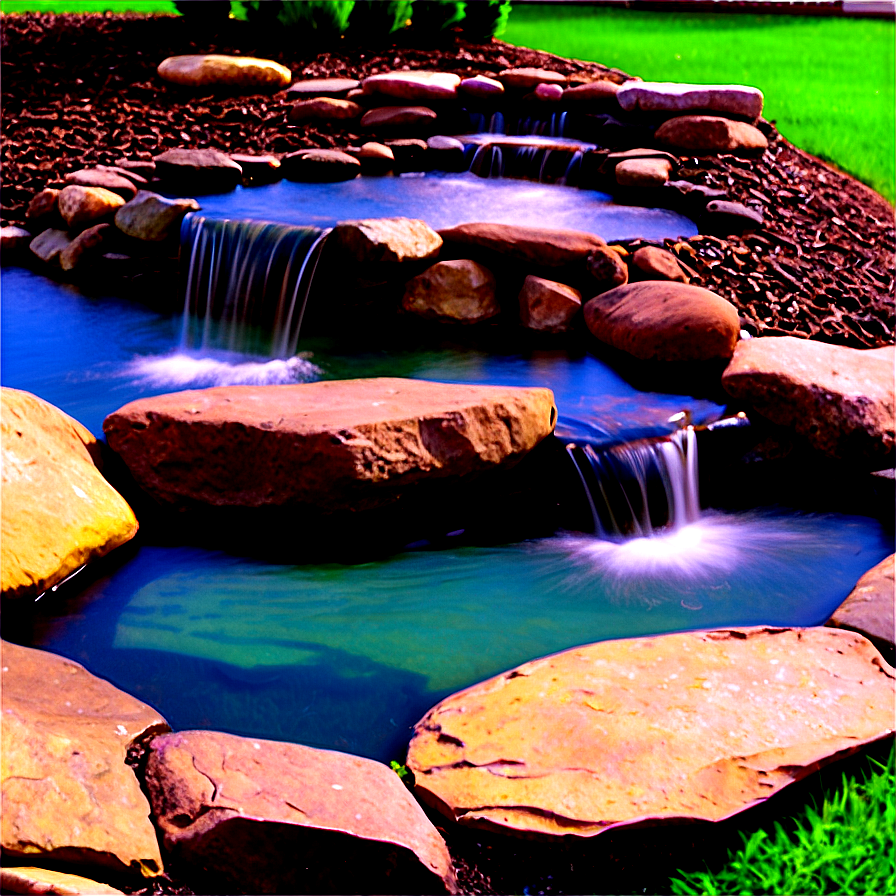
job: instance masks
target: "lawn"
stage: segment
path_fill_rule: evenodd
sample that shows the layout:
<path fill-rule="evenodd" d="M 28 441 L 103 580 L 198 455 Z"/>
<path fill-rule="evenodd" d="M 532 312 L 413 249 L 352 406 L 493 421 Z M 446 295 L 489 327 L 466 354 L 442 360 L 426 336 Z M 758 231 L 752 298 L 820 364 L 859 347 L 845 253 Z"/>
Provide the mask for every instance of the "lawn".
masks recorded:
<path fill-rule="evenodd" d="M 766 96 L 765 117 L 775 121 L 781 133 L 793 143 L 867 182 L 892 202 L 896 196 L 894 93 L 894 23 L 886 20 L 709 13 L 673 14 L 593 7 L 586 5 L 516 4 L 503 39 L 511 43 L 616 67 L 645 79 L 748 84 L 761 88 Z"/>

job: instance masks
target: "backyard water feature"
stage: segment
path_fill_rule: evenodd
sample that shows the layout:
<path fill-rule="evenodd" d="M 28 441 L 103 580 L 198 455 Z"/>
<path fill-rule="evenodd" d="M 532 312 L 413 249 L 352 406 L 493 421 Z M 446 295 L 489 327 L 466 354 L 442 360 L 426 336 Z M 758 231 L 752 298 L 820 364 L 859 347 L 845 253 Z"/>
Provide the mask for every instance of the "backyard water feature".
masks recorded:
<path fill-rule="evenodd" d="M 382 198 L 370 196 L 368 177 L 334 185 L 280 184 L 201 198 L 202 211 L 185 220 L 182 232 L 183 314 L 170 314 L 107 296 L 89 298 L 23 270 L 4 271 L 4 384 L 37 393 L 100 433 L 104 416 L 128 402 L 184 388 L 241 383 L 322 382 L 386 374 L 457 383 L 550 387 L 558 409 L 555 477 L 572 483 L 558 516 L 568 523 L 547 536 L 494 544 L 472 520 L 431 526 L 389 554 L 357 557 L 346 543 L 342 563 L 281 563 L 166 538 L 165 524 L 148 523 L 137 549 L 41 600 L 14 637 L 73 658 L 161 711 L 175 729 L 198 728 L 333 748 L 383 761 L 401 757 L 412 724 L 444 696 L 534 658 L 579 644 L 666 632 L 739 626 L 815 626 L 824 622 L 862 572 L 886 555 L 892 546 L 884 526 L 874 517 L 830 513 L 812 516 L 779 508 L 742 513 L 701 509 L 697 490 L 699 433 L 685 424 L 708 425 L 726 415 L 719 389 L 709 399 L 636 389 L 573 336 L 529 343 L 495 329 L 477 338 L 388 318 L 376 329 L 353 334 L 299 330 L 325 228 L 350 218 L 409 214 L 410 197 L 419 193 L 422 219 L 439 231 L 473 219 L 501 222 L 501 216 L 472 215 L 464 199 L 462 220 L 436 219 L 441 209 L 456 209 L 463 191 L 479 191 L 488 205 L 505 184 L 457 174 L 377 180 Z M 644 237 L 647 223 L 658 226 L 654 239 L 694 235 L 692 223 L 661 211 L 637 209 L 632 218 L 592 223 L 592 233 L 614 242 Z M 508 188 L 507 222 L 518 226 L 522 198 L 535 226 L 570 229 L 548 204 L 567 187 L 526 183 Z M 364 211 L 331 211 L 335 195 L 359 194 Z M 581 201 L 603 203 L 601 195 L 578 196 L 572 214 L 584 232 Z M 278 224 L 250 223 L 247 202 Z M 445 185 L 452 191 L 440 207 L 431 197 Z M 170 846 L 180 822 L 163 821 Z M 176 737 L 158 750 L 189 748 Z M 263 299 L 255 309 L 238 304 L 246 297 Z M 300 513 L 293 523 L 299 539 L 306 524 Z M 52 307 L 56 328 L 40 326 Z"/>

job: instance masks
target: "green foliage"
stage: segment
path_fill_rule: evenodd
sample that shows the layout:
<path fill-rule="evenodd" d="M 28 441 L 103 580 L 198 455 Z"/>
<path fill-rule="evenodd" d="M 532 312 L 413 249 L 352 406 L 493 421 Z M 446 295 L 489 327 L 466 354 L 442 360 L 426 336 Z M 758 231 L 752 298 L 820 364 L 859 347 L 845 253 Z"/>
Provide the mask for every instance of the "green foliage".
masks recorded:
<path fill-rule="evenodd" d="M 108 11 L 117 14 L 131 12 L 147 15 L 160 14 L 176 15 L 177 11 L 175 3 L 170 0 L 128 0 L 127 4 L 118 0 L 2 0 L 2 12 L 6 14 L 29 13 L 54 13 L 101 14 Z"/>
<path fill-rule="evenodd" d="M 281 11 L 277 18 L 280 23 L 289 28 L 303 28 L 314 32 L 316 37 L 333 37 L 343 34 L 347 28 L 350 15 L 355 4 L 353 0 L 284 0 Z"/>
<path fill-rule="evenodd" d="M 507 26 L 511 10 L 511 0 L 467 0 L 464 19 L 462 25 L 464 37 L 472 41 L 483 42 L 493 37 L 503 34 Z"/>
<path fill-rule="evenodd" d="M 282 0 L 244 0 L 235 4 L 239 9 L 235 10 L 236 15 L 258 25 L 270 25 L 274 23 L 282 10 L 283 6 Z"/>
<path fill-rule="evenodd" d="M 871 760 L 867 774 L 854 777 L 843 776 L 841 785 L 826 793 L 820 811 L 816 804 L 808 806 L 803 814 L 784 824 L 775 822 L 774 833 L 759 829 L 749 836 L 742 834 L 743 847 L 730 853 L 724 866 L 719 871 L 679 872 L 682 876 L 671 880 L 671 892 L 680 896 L 698 896 L 702 894 L 882 894 L 896 893 L 896 800 L 893 793 L 896 788 L 896 750 L 891 749 L 888 765 Z"/>
<path fill-rule="evenodd" d="M 386 38 L 391 34 L 405 27 L 412 14 L 413 0 L 356 0 L 349 22 L 348 36 L 360 42 L 377 42 Z"/>
<path fill-rule="evenodd" d="M 415 782 L 415 778 L 413 773 L 407 766 L 396 761 L 392 760 L 390 763 L 390 767 L 398 776 L 408 789 L 412 789 Z"/>
<path fill-rule="evenodd" d="M 414 0 L 412 12 L 412 27 L 416 35 L 425 39 L 436 39 L 443 32 L 462 21 L 464 17 L 466 4 L 463 0 Z"/>

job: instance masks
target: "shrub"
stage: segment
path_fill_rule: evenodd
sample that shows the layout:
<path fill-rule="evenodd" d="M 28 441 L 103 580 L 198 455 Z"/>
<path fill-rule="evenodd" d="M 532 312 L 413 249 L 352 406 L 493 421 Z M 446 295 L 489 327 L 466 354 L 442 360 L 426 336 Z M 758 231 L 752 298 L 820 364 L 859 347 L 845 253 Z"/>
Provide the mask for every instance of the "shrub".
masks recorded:
<path fill-rule="evenodd" d="M 465 38 L 477 42 L 483 42 L 503 33 L 507 26 L 511 10 L 511 0 L 467 0 L 464 19 L 462 23 L 462 30 Z"/>
<path fill-rule="evenodd" d="M 317 39 L 338 37 L 346 31 L 355 0 L 243 0 L 242 4 L 247 20 L 259 25 L 270 26 L 276 22 L 288 29 Z"/>
<path fill-rule="evenodd" d="M 412 26 L 414 34 L 426 40 L 437 39 L 440 34 L 462 21 L 464 17 L 466 4 L 463 0 L 414 0 L 412 11 Z"/>
<path fill-rule="evenodd" d="M 380 42 L 393 33 L 405 27 L 412 14 L 413 0 L 356 0 L 348 24 L 348 36 L 360 42 Z"/>

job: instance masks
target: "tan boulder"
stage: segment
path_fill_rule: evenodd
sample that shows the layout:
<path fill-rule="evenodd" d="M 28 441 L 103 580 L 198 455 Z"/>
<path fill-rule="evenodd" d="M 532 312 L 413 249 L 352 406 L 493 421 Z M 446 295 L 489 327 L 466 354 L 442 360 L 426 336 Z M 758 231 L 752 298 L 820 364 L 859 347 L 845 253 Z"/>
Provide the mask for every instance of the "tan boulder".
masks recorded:
<path fill-rule="evenodd" d="M 92 674 L 73 661 L 45 652 L 2 642 L 2 703 L 2 845 L 4 857 L 27 858 L 32 861 L 62 861 L 105 867 L 153 878 L 162 872 L 162 862 L 147 800 L 132 769 L 125 763 L 130 746 L 169 728 L 164 719 L 148 706 Z"/>
<path fill-rule="evenodd" d="M 615 175 L 618 185 L 642 188 L 664 187 L 672 172 L 672 165 L 667 159 L 659 158 L 641 158 L 639 159 L 627 159 L 618 163 L 615 168 Z"/>
<path fill-rule="evenodd" d="M 674 255 L 667 250 L 651 246 L 645 246 L 635 251 L 632 256 L 632 264 L 644 275 L 644 279 L 652 279 L 665 280 L 688 283 L 689 278 Z"/>
<path fill-rule="evenodd" d="M 90 168 L 78 170 L 65 175 L 64 180 L 66 184 L 94 187 L 100 187 L 121 196 L 126 202 L 136 196 L 137 188 L 132 180 L 109 169 Z"/>
<path fill-rule="evenodd" d="M 477 75 L 469 78 L 462 79 L 458 87 L 459 91 L 473 97 L 487 99 L 498 97 L 504 93 L 504 85 L 498 80 L 482 75 Z"/>
<path fill-rule="evenodd" d="M 66 231 L 54 228 L 48 228 L 32 239 L 29 244 L 30 251 L 42 261 L 49 264 L 58 263 L 62 253 L 71 243 L 72 239 Z"/>
<path fill-rule="evenodd" d="M 476 323 L 492 318 L 501 312 L 496 297 L 496 284 L 494 276 L 490 270 L 477 262 L 467 259 L 438 262 L 406 284 L 401 306 L 407 311 L 420 316 L 445 322 Z"/>
<path fill-rule="evenodd" d="M 88 228 L 76 236 L 59 254 L 60 267 L 65 271 L 71 271 L 80 265 L 86 258 L 99 253 L 108 234 L 112 227 L 110 223 L 101 223 Z"/>
<path fill-rule="evenodd" d="M 122 891 L 102 883 L 77 875 L 35 867 L 24 866 L 0 868 L 0 888 L 4 893 L 23 894 L 34 894 L 34 896 L 114 896 Z"/>
<path fill-rule="evenodd" d="M 409 261 L 421 261 L 437 257 L 442 245 L 442 238 L 422 220 L 403 218 L 398 217 L 339 222 L 329 238 L 346 257 L 357 263 L 399 263 Z"/>
<path fill-rule="evenodd" d="M 546 83 L 564 86 L 568 83 L 568 77 L 558 72 L 532 67 L 521 67 L 519 68 L 505 69 L 496 76 L 506 88 L 530 90 L 534 90 L 539 84 Z"/>
<path fill-rule="evenodd" d="M 120 195 L 100 187 L 88 187 L 76 185 L 70 185 L 63 188 L 58 197 L 58 205 L 59 211 L 69 230 L 78 231 L 92 225 L 112 218 L 117 210 L 126 203 Z"/>
<path fill-rule="evenodd" d="M 361 86 L 364 94 L 379 94 L 403 100 L 409 103 L 428 102 L 455 98 L 462 78 L 452 73 L 428 71 L 396 71 L 377 74 L 364 79 Z"/>
<path fill-rule="evenodd" d="M 358 118 L 362 112 L 362 106 L 349 100 L 321 97 L 299 101 L 291 105 L 288 114 L 289 121 L 293 123 L 304 121 L 346 121 Z"/>
<path fill-rule="evenodd" d="M 147 787 L 165 844 L 180 859 L 203 869 L 203 876 L 217 875 L 241 893 L 354 892 L 417 893 L 456 892 L 454 870 L 444 841 L 392 769 L 370 759 L 289 743 L 274 742 L 209 731 L 189 731 L 160 736 L 151 743 L 146 772 Z"/>
<path fill-rule="evenodd" d="M 768 148 L 768 142 L 764 134 L 755 127 L 747 123 L 714 116 L 690 115 L 673 118 L 665 122 L 656 130 L 655 137 L 658 142 L 675 149 L 700 154 L 730 153 L 737 154 L 753 154 L 761 152 Z"/>
<path fill-rule="evenodd" d="M 251 91 L 266 91 L 283 89 L 289 85 L 292 75 L 289 68 L 271 60 L 215 54 L 171 56 L 158 65 L 158 74 L 166 81 L 184 86 L 199 88 L 213 88 L 218 87 Z"/>
<path fill-rule="evenodd" d="M 712 85 L 665 82 L 629 81 L 620 88 L 617 97 L 620 106 L 627 111 L 686 113 L 691 112 L 706 112 L 724 116 L 729 115 L 755 120 L 762 113 L 763 95 L 758 88 L 740 85 Z"/>
<path fill-rule="evenodd" d="M 544 267 L 561 267 L 572 263 L 583 262 L 592 251 L 607 244 L 602 238 L 585 232 L 516 225 L 492 223 L 467 223 L 439 231 L 440 235 L 445 242 L 454 246 L 476 248 L 519 261 Z"/>
<path fill-rule="evenodd" d="M 360 123 L 362 127 L 370 129 L 425 129 L 431 127 L 437 119 L 437 113 L 428 107 L 420 106 L 385 106 L 368 110 L 362 117 Z"/>
<path fill-rule="evenodd" d="M 628 269 L 623 259 L 621 252 L 614 248 L 604 246 L 595 248 L 586 259 L 585 268 L 595 282 L 592 286 L 603 292 L 628 283 Z"/>
<path fill-rule="evenodd" d="M 280 180 L 282 176 L 280 158 L 271 154 L 262 154 L 258 155 L 242 153 L 230 153 L 229 158 L 242 168 L 243 185 L 258 185 L 272 183 Z"/>
<path fill-rule="evenodd" d="M 519 296 L 520 318 L 521 324 L 528 329 L 552 333 L 568 332 L 582 307 L 581 293 L 573 288 L 561 283 L 529 275 L 525 280 Z"/>
<path fill-rule="evenodd" d="M 61 190 L 53 188 L 45 188 L 33 196 L 26 210 L 26 221 L 37 226 L 58 216 L 58 198 Z"/>
<path fill-rule="evenodd" d="M 34 597 L 61 582 L 84 565 L 130 540 L 137 533 L 137 522 L 128 504 L 104 479 L 94 463 L 100 451 L 96 440 L 83 426 L 53 406 L 28 393 L 4 387 L 0 391 L 0 431 L 3 445 L 2 488 L 0 560 L 3 597 Z"/>
<path fill-rule="evenodd" d="M 358 159 L 361 165 L 362 174 L 367 175 L 380 176 L 392 172 L 395 165 L 395 157 L 392 148 L 384 144 L 374 141 L 368 141 L 356 149 L 349 150 L 349 154 Z"/>
<path fill-rule="evenodd" d="M 406 762 L 415 775 L 417 793 L 425 802 L 461 824 L 523 835 L 590 837 L 617 827 L 694 819 L 723 820 L 763 800 L 829 762 L 893 732 L 894 671 L 867 640 L 856 634 L 822 627 L 801 630 L 754 628 L 666 635 L 597 643 L 533 661 L 443 700 L 417 724 Z"/>
<path fill-rule="evenodd" d="M 787 336 L 750 339 L 740 344 L 722 378 L 722 386 L 733 397 L 750 403 L 759 413 L 778 424 L 792 427 L 816 449 L 831 457 L 878 469 L 892 466 L 894 451 L 894 368 L 896 349 L 891 346 L 866 351 Z"/>
<path fill-rule="evenodd" d="M 178 231 L 182 220 L 187 212 L 200 210 L 200 206 L 194 199 L 182 198 L 170 199 L 149 191 L 140 190 L 134 198 L 116 211 L 114 219 L 115 226 L 123 233 L 136 239 L 154 242 L 164 241 L 169 235 Z"/>
<path fill-rule="evenodd" d="M 708 290 L 687 284 L 658 281 L 644 281 L 621 286 L 596 296 L 586 303 L 584 310 L 586 325 L 599 340 L 641 359 L 671 362 L 689 362 L 731 358 L 739 335 L 739 321 L 737 311 L 731 303 Z"/>
<path fill-rule="evenodd" d="M 855 631 L 892 649 L 896 643 L 896 564 L 896 555 L 891 555 L 862 576 L 851 593 L 832 615 L 826 625 Z"/>
<path fill-rule="evenodd" d="M 133 401 L 108 417 L 103 425 L 110 445 L 120 454 L 140 485 L 163 502 L 230 506 L 304 505 L 323 511 L 372 508 L 398 498 L 403 487 L 424 480 L 460 476 L 491 470 L 522 457 L 552 431 L 556 415 L 551 390 L 445 384 L 392 378 L 377 378 L 278 386 L 236 386 L 184 392 Z"/>
<path fill-rule="evenodd" d="M 566 89 L 563 94 L 563 102 L 579 104 L 588 104 L 603 108 L 617 105 L 616 97 L 621 85 L 609 80 L 598 80 L 589 83 L 573 86 Z"/>

